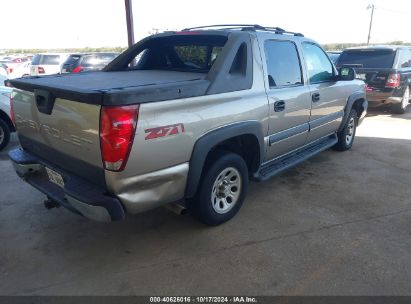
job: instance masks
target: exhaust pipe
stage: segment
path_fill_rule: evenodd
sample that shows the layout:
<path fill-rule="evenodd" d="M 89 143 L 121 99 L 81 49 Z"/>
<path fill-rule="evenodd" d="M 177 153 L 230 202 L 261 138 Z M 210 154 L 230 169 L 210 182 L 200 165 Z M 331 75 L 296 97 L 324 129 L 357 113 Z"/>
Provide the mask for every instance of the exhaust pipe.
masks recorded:
<path fill-rule="evenodd" d="M 49 210 L 51 209 L 60 207 L 60 204 L 57 202 L 49 198 L 48 197 L 45 201 L 44 199 L 44 204 L 45 208 Z"/>
<path fill-rule="evenodd" d="M 166 205 L 163 206 L 167 209 L 173 212 L 178 215 L 183 215 L 187 213 L 187 209 L 185 207 L 180 204 L 176 203 L 170 203 Z"/>

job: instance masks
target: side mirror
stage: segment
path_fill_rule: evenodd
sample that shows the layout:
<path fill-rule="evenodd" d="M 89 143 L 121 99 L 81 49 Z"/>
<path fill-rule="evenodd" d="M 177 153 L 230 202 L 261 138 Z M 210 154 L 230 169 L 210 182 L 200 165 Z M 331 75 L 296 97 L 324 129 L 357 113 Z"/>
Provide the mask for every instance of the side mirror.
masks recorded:
<path fill-rule="evenodd" d="M 343 67 L 339 69 L 339 76 L 340 80 L 345 81 L 351 81 L 355 79 L 356 79 L 356 73 L 354 69 L 350 67 Z"/>

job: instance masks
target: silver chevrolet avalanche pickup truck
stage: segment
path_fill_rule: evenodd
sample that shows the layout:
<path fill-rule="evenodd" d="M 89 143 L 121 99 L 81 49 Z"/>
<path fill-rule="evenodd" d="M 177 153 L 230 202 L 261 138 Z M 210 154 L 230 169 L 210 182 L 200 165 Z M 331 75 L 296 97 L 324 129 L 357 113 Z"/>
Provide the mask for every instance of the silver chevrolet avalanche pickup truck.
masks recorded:
<path fill-rule="evenodd" d="M 218 225 L 232 218 L 239 210 L 246 196 L 249 180 L 263 181 L 287 169 L 328 148 L 343 151 L 352 148 L 357 125 L 366 114 L 367 104 L 364 82 L 355 79 L 355 71 L 351 68 L 336 69 L 322 48 L 315 42 L 298 33 L 256 25 L 200 27 L 159 34 L 147 37 L 124 52 L 100 72 L 25 78 L 10 81 L 13 88 L 12 107 L 21 148 L 8 152 L 19 177 L 47 195 L 46 207 L 62 206 L 88 218 L 100 221 L 124 220 L 126 214 L 134 214 L 164 205 L 182 204 L 194 216 L 208 225 Z"/>

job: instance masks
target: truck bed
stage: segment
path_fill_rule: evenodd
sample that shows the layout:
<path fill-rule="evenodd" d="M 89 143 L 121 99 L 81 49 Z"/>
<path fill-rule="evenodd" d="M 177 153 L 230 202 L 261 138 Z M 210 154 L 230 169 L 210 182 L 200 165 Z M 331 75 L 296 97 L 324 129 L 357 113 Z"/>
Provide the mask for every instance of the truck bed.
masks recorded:
<path fill-rule="evenodd" d="M 208 74 L 200 73 L 191 73 L 175 71 L 151 70 L 133 70 L 129 71 L 91 72 L 84 73 L 22 78 L 9 81 L 16 88 L 32 92 L 37 89 L 45 90 L 51 93 L 54 98 L 62 98 L 91 104 L 106 105 L 114 105 L 150 102 L 182 98 L 205 95 L 210 82 L 204 79 Z"/>

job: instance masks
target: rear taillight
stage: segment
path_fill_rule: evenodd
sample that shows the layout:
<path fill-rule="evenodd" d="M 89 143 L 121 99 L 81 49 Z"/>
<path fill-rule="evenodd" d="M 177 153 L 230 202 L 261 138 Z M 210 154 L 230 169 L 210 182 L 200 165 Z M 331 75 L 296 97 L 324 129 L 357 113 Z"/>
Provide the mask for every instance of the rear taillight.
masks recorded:
<path fill-rule="evenodd" d="M 386 87 L 392 88 L 396 88 L 400 86 L 400 80 L 401 82 L 400 75 L 400 74 L 396 73 L 397 74 L 390 74 L 387 79 L 386 83 Z"/>
<path fill-rule="evenodd" d="M 38 68 L 38 74 L 44 74 L 45 72 L 44 68 L 40 66 Z"/>
<path fill-rule="evenodd" d="M 13 101 L 12 96 L 13 98 L 13 92 L 10 92 L 10 117 L 12 122 L 14 126 L 16 126 L 15 121 L 15 117 L 13 107 Z"/>
<path fill-rule="evenodd" d="M 125 168 L 133 141 L 138 118 L 139 105 L 131 105 L 129 106 L 103 106 L 101 110 L 100 121 L 100 141 L 102 158 L 105 169 L 112 171 L 121 171 Z"/>
<path fill-rule="evenodd" d="M 78 73 L 82 71 L 83 69 L 83 67 L 82 66 L 78 66 L 72 70 L 72 73 Z"/>

